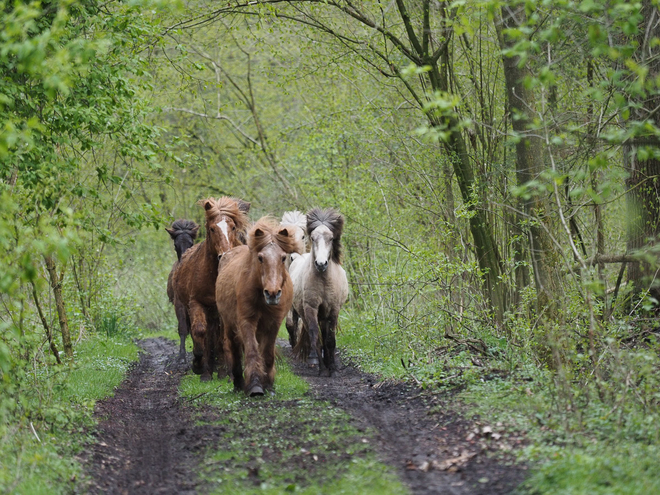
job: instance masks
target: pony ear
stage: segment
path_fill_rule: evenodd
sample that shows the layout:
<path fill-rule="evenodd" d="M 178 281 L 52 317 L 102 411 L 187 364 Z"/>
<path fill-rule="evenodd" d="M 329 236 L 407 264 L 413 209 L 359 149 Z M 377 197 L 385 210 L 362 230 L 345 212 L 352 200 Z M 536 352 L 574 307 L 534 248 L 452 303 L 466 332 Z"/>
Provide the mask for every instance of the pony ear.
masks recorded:
<path fill-rule="evenodd" d="M 173 239 L 175 239 L 177 236 L 177 231 L 173 229 L 169 228 L 165 228 L 165 229 L 171 237 Z"/>
<path fill-rule="evenodd" d="M 239 210 L 247 214 L 249 212 L 251 205 L 251 203 L 240 199 L 238 199 L 238 206 Z"/>
<path fill-rule="evenodd" d="M 213 207 L 213 203 L 210 200 L 206 199 L 203 204 L 204 208 L 207 212 L 209 210 Z"/>
<path fill-rule="evenodd" d="M 195 239 L 197 235 L 198 231 L 200 227 L 201 226 L 197 225 L 195 227 L 190 230 L 190 234 L 193 239 Z"/>
<path fill-rule="evenodd" d="M 278 235 L 281 235 L 285 237 L 289 237 L 289 232 L 287 228 L 284 228 L 278 231 Z"/>
<path fill-rule="evenodd" d="M 265 235 L 264 231 L 260 228 L 258 228 L 253 232 L 253 236 L 256 238 L 257 238 L 261 237 Z"/>

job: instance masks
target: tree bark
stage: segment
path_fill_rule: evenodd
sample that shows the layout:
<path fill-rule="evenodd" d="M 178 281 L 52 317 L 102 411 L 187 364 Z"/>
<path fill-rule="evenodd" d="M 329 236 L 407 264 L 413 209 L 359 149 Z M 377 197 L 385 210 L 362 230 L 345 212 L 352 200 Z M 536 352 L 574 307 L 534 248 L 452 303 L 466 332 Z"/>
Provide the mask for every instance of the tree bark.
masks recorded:
<path fill-rule="evenodd" d="M 54 341 L 50 327 L 44 315 L 39 301 L 38 294 L 34 281 L 31 281 L 33 299 L 35 303 L 37 310 L 46 334 L 50 349 L 56 360 L 57 364 L 61 364 L 61 360 L 59 356 L 59 352 Z"/>
<path fill-rule="evenodd" d="M 45 255 L 44 257 L 49 275 L 51 287 L 54 295 L 62 338 L 63 347 L 67 357 L 73 357 L 73 351 L 68 324 L 62 290 L 61 278 L 58 274 L 56 265 L 52 255 Z"/>
<path fill-rule="evenodd" d="M 660 302 L 660 284 L 657 279 L 658 261 L 658 253 L 653 248 L 657 243 L 660 232 L 660 160 L 654 157 L 647 159 L 640 159 L 637 147 L 627 147 L 623 150 L 628 154 L 628 167 L 629 177 L 627 181 L 628 192 L 627 201 L 629 213 L 628 252 L 639 255 L 643 260 L 628 264 L 628 280 L 633 284 L 634 290 L 637 294 L 649 289 L 651 296 Z M 638 63 L 648 68 L 647 81 L 654 81 L 660 74 L 660 52 L 652 40 L 660 38 L 660 16 L 656 7 L 648 0 L 644 0 L 642 4 L 643 23 L 640 27 L 638 38 L 639 46 L 636 57 Z M 630 117 L 637 121 L 651 121 L 656 128 L 660 128 L 660 116 L 656 108 L 660 105 L 660 97 L 655 91 L 645 97 L 637 97 L 639 107 L 634 107 Z M 660 152 L 655 148 L 654 153 Z"/>
<path fill-rule="evenodd" d="M 551 231 L 550 206 L 542 196 L 537 194 L 527 199 L 521 199 L 521 207 L 527 224 L 519 225 L 528 238 L 529 252 L 537 295 L 537 313 L 549 324 L 545 325 L 542 345 L 553 347 L 555 343 L 550 341 L 551 337 L 548 333 L 548 329 L 559 317 L 559 299 L 560 287 L 559 272 L 556 268 L 558 256 L 547 231 Z M 518 185 L 523 185 L 537 179 L 545 167 L 543 143 L 532 129 L 536 104 L 534 92 L 524 86 L 523 81 L 529 74 L 528 68 L 520 65 L 520 57 L 503 55 L 502 57 L 507 95 L 507 102 L 513 131 L 518 138 L 516 145 L 516 173 Z M 521 27 L 526 22 L 524 6 L 503 6 L 501 19 L 495 22 L 501 49 L 506 50 L 512 48 L 516 41 L 508 36 L 503 30 Z"/>

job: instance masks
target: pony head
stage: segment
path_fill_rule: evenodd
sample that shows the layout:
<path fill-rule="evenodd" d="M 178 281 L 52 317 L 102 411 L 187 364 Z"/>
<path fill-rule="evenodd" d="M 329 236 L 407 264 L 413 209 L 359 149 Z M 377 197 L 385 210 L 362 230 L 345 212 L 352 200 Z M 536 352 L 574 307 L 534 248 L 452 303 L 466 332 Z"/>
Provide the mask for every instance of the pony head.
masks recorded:
<path fill-rule="evenodd" d="M 247 224 L 247 211 L 249 211 L 250 204 L 241 200 L 227 197 L 222 197 L 218 199 L 210 198 L 203 199 L 198 202 L 205 210 L 208 249 L 220 259 L 224 253 L 228 252 L 231 248 L 241 244 L 241 235 L 244 235 Z"/>
<path fill-rule="evenodd" d="M 165 229 L 169 234 L 174 242 L 174 245 L 177 255 L 179 262 L 181 257 L 186 250 L 193 246 L 196 237 L 200 226 L 193 221 L 189 220 L 176 220 L 170 227 Z"/>
<path fill-rule="evenodd" d="M 315 268 L 322 273 L 326 271 L 330 260 L 336 263 L 340 263 L 341 249 L 341 237 L 343 229 L 344 220 L 342 215 L 332 208 L 322 209 L 318 208 L 314 208 L 307 213 L 307 231 L 310 237 L 312 246 L 311 251 Z"/>
<path fill-rule="evenodd" d="M 248 245 L 252 258 L 252 262 L 258 273 L 261 288 L 267 305 L 278 305 L 282 294 L 282 289 L 289 278 L 285 263 L 290 254 L 297 251 L 298 247 L 293 236 L 291 227 L 282 226 L 273 219 L 265 216 L 257 222 L 250 230 L 248 234 Z"/>
<path fill-rule="evenodd" d="M 306 230 L 307 218 L 303 213 L 297 210 L 286 212 L 283 214 L 281 224 L 287 228 L 291 227 L 293 231 L 293 236 L 298 248 L 297 253 L 301 254 L 306 251 L 308 235 Z"/>

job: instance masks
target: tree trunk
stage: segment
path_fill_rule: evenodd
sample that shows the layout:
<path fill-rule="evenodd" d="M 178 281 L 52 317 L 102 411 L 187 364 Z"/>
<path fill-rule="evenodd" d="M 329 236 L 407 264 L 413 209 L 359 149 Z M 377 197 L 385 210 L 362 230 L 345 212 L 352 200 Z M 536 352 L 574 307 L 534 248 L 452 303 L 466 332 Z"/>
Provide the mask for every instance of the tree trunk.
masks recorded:
<path fill-rule="evenodd" d="M 542 195 L 533 195 L 528 199 L 521 199 L 521 207 L 528 224 L 520 226 L 528 237 L 529 252 L 537 295 L 537 313 L 548 323 L 545 327 L 542 345 L 554 347 L 555 343 L 549 340 L 548 328 L 559 318 L 559 300 L 560 286 L 559 275 L 556 265 L 558 257 L 546 228 L 550 231 L 549 206 Z M 523 81 L 529 73 L 526 67 L 521 67 L 519 57 L 502 56 L 507 96 L 507 102 L 513 131 L 520 138 L 516 144 L 516 173 L 518 184 L 522 185 L 538 179 L 545 166 L 543 156 L 543 146 L 540 139 L 530 132 L 536 106 L 534 92 L 524 86 Z M 502 7 L 502 20 L 495 23 L 502 51 L 510 48 L 516 43 L 504 33 L 503 29 L 518 28 L 525 22 L 525 6 L 521 5 L 514 7 Z"/>
<path fill-rule="evenodd" d="M 62 290 L 61 277 L 58 276 L 55 261 L 51 255 L 44 256 L 44 257 L 49 275 L 51 287 L 53 290 L 62 337 L 63 347 L 67 357 L 73 357 L 73 350 L 69 330 Z"/>
<path fill-rule="evenodd" d="M 50 327 L 43 313 L 38 296 L 38 293 L 34 281 L 31 281 L 33 299 L 35 303 L 36 307 L 47 337 L 51 351 L 54 356 L 56 360 L 57 364 L 61 364 L 61 360 L 59 356 L 59 352 L 54 341 Z"/>
<path fill-rule="evenodd" d="M 628 153 L 629 172 L 627 202 L 629 210 L 628 251 L 632 254 L 638 253 L 643 260 L 628 265 L 628 280 L 632 283 L 637 294 L 648 289 L 652 297 L 660 302 L 660 284 L 657 279 L 658 261 L 657 251 L 651 249 L 656 245 L 660 229 L 660 160 L 654 157 L 640 160 L 635 147 L 625 147 L 624 152 Z M 639 30 L 639 46 L 636 58 L 638 63 L 648 68 L 647 82 L 654 81 L 660 74 L 660 51 L 651 41 L 660 37 L 660 16 L 657 9 L 649 0 L 645 0 L 642 5 L 642 12 L 644 21 Z M 656 127 L 660 127 L 660 117 L 657 109 L 660 104 L 660 97 L 656 93 L 652 93 L 642 100 L 639 107 L 633 109 L 631 118 L 638 121 L 644 121 L 650 118 Z"/>

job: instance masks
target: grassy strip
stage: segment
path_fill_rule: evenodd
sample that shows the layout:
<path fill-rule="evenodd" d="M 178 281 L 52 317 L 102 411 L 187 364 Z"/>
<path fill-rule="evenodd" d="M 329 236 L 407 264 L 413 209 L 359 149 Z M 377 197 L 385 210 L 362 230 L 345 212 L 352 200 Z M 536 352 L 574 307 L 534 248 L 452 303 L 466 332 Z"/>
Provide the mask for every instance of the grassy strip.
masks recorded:
<path fill-rule="evenodd" d="M 293 374 L 285 361 L 277 359 L 276 395 L 250 399 L 233 392 L 233 386 L 225 380 L 202 383 L 197 376 L 186 376 L 179 387 L 181 395 L 199 404 L 198 421 L 222 430 L 220 444 L 210 447 L 201 473 L 208 483 L 210 493 L 218 494 L 253 493 L 279 494 L 292 492 L 306 494 L 399 494 L 407 492 L 388 468 L 376 460 L 368 433 L 361 432 L 349 424 L 349 418 L 343 411 L 324 402 L 313 400 L 307 395 L 308 386 L 306 382 Z"/>
<path fill-rule="evenodd" d="M 125 337 L 109 337 L 94 335 L 76 347 L 75 365 L 67 366 L 37 366 L 26 375 L 22 397 L 22 413 L 13 423 L 0 427 L 0 493 L 47 494 L 71 493 L 82 475 L 82 470 L 74 455 L 80 452 L 88 438 L 86 431 L 94 424 L 93 411 L 95 402 L 112 394 L 115 387 L 121 383 L 129 366 L 138 356 L 138 348 Z"/>

